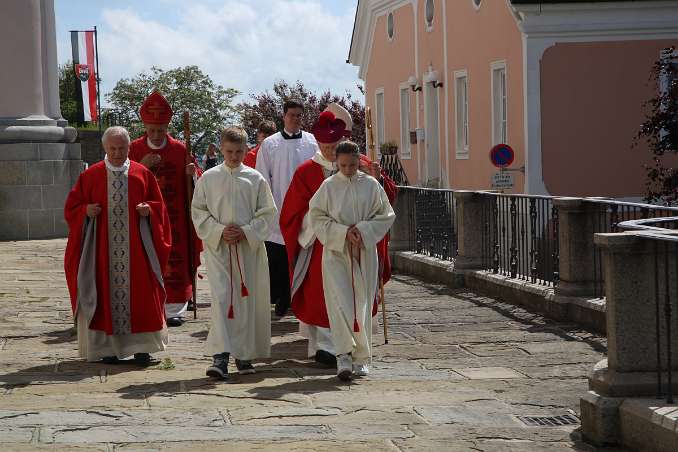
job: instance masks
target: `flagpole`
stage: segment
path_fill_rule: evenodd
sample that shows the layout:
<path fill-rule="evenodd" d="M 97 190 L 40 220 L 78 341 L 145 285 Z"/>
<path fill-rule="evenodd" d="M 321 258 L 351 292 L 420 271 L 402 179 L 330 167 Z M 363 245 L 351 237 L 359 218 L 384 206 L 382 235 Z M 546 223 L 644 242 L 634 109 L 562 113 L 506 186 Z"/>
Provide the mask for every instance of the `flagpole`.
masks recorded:
<path fill-rule="evenodd" d="M 101 79 L 99 75 L 98 49 L 98 39 L 97 28 L 98 27 L 94 26 L 94 32 L 95 54 L 96 73 L 97 93 L 97 109 L 98 129 L 100 133 L 102 130 L 101 103 L 100 105 L 100 83 Z"/>

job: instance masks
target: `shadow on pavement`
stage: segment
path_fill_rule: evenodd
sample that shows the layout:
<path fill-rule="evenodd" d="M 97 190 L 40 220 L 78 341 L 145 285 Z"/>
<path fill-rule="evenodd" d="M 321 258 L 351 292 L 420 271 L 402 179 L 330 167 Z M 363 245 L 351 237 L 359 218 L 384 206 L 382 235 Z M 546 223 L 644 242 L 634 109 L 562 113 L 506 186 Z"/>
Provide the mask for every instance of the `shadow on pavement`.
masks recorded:
<path fill-rule="evenodd" d="M 137 371 L 144 368 L 130 360 L 111 365 L 100 363 L 92 363 L 81 360 L 72 360 L 70 361 L 63 361 L 31 367 L 0 375 L 0 388 L 6 389 L 13 388 L 20 388 L 35 384 L 69 383 L 82 381 L 91 378 L 101 378 L 131 371 Z"/>

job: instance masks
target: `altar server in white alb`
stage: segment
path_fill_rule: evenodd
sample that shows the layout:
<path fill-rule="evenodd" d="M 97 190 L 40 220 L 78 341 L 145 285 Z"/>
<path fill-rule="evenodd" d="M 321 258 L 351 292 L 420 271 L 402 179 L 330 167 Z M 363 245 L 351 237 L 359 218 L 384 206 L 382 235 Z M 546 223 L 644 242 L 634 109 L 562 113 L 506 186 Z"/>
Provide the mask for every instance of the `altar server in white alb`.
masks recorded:
<path fill-rule="evenodd" d="M 259 150 L 256 161 L 256 168 L 263 176 L 269 184 L 277 207 L 280 210 L 296 169 L 304 162 L 313 157 L 319 148 L 313 135 L 301 130 L 304 108 L 303 104 L 296 100 L 286 100 L 283 106 L 283 113 L 284 130 L 270 136 L 263 141 Z M 269 238 L 266 244 L 271 270 L 270 278 L 271 284 L 271 303 L 275 305 L 275 313 L 281 317 L 285 315 L 290 305 L 290 284 L 288 272 L 282 270 L 289 264 L 284 241 L 279 224 L 279 215 L 276 215 Z"/>
<path fill-rule="evenodd" d="M 310 220 L 317 237 L 323 245 L 322 272 L 325 299 L 334 348 L 337 355 L 337 375 L 343 381 L 349 380 L 353 375 L 364 376 L 368 374 L 371 361 L 372 305 L 376 295 L 378 280 L 378 264 L 377 245 L 386 234 L 395 220 L 395 214 L 384 190 L 376 179 L 358 170 L 360 153 L 357 144 L 346 140 L 336 147 L 338 173 L 326 179 L 310 201 Z"/>
<path fill-rule="evenodd" d="M 221 135 L 220 149 L 224 157 L 224 163 L 205 172 L 196 185 L 192 205 L 192 218 L 198 235 L 204 242 L 207 271 L 213 300 L 211 306 L 211 324 L 207 340 L 207 351 L 214 359 L 213 364 L 207 370 L 207 376 L 224 379 L 229 375 L 227 367 L 230 354 L 234 357 L 236 367 L 241 374 L 254 373 L 253 359 L 270 357 L 271 328 L 270 317 L 270 294 L 268 262 L 264 243 L 276 214 L 276 209 L 269 186 L 259 172 L 242 164 L 247 147 L 247 134 L 242 128 L 231 127 L 224 130 Z"/>

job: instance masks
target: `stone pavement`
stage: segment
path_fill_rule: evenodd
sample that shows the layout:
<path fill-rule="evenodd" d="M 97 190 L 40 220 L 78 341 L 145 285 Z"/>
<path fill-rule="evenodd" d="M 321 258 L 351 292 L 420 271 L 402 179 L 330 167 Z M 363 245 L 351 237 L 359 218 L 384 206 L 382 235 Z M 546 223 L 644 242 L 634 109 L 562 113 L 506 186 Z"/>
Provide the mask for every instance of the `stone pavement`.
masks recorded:
<path fill-rule="evenodd" d="M 306 343 L 297 333 L 297 323 L 291 316 L 273 324 L 273 358 L 256 364 L 259 373 L 227 383 L 213 382 L 203 375 L 209 359 L 203 356 L 203 341 L 206 336 L 209 297 L 206 280 L 199 281 L 200 319 L 171 330 L 171 345 L 159 358 L 168 358 L 160 365 L 143 370 L 132 365 L 109 365 L 86 363 L 78 359 L 69 303 L 61 267 L 65 240 L 0 243 L 0 450 L 180 450 L 371 451 L 449 450 L 460 451 L 546 451 L 593 450 L 578 443 L 577 425 L 564 427 L 528 427 L 516 416 L 552 416 L 578 412 L 578 399 L 587 389 L 586 375 L 605 352 L 604 340 L 567 325 L 557 324 L 513 306 L 472 294 L 427 284 L 399 275 L 387 287 L 390 329 L 389 345 L 377 334 L 372 376 L 347 384 L 340 383 L 332 373 L 305 358 Z"/>

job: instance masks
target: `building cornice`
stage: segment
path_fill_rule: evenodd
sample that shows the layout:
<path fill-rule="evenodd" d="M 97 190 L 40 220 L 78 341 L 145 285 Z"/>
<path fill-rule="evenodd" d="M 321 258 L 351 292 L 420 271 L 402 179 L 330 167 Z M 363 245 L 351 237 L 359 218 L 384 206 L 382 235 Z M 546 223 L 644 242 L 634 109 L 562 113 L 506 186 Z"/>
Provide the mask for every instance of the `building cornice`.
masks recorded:
<path fill-rule="evenodd" d="M 605 36 L 618 38 L 624 36 L 634 39 L 657 39 L 665 35 L 670 38 L 678 33 L 678 0 L 665 0 L 660 1 L 626 2 L 601 2 L 542 4 L 511 4 L 519 28 L 526 38 L 557 37 L 596 38 L 600 40 Z"/>

